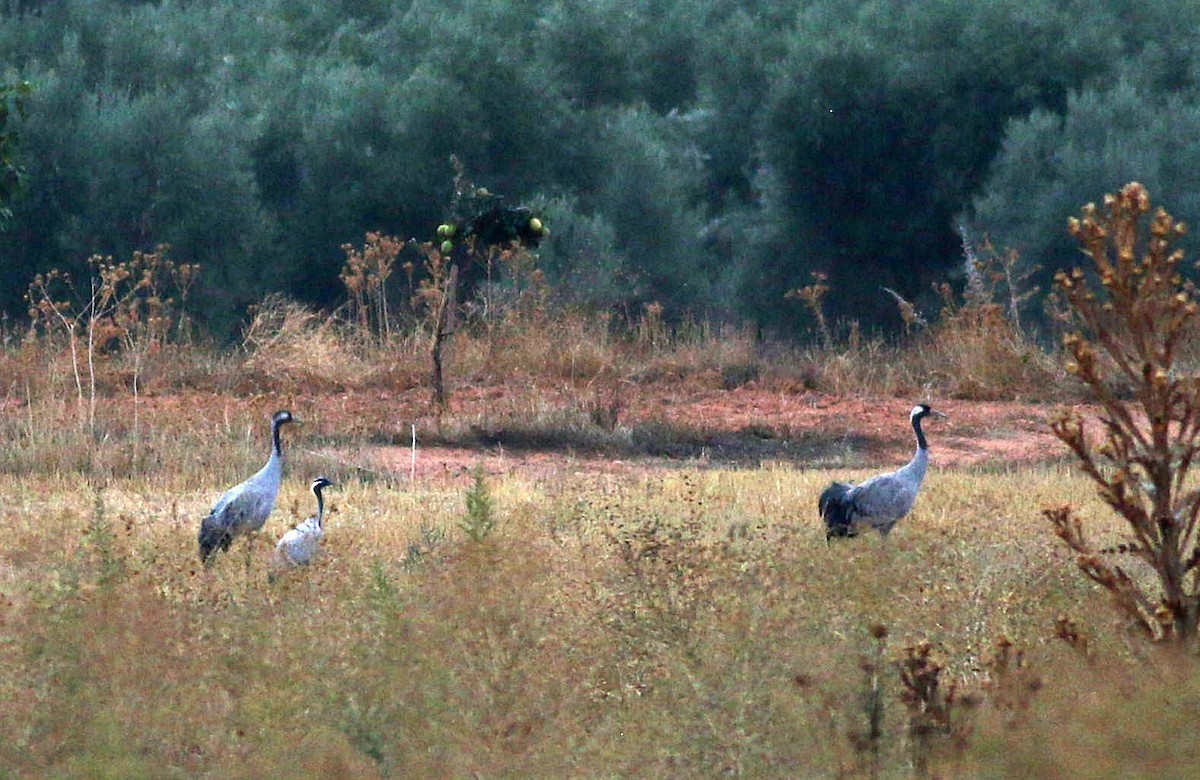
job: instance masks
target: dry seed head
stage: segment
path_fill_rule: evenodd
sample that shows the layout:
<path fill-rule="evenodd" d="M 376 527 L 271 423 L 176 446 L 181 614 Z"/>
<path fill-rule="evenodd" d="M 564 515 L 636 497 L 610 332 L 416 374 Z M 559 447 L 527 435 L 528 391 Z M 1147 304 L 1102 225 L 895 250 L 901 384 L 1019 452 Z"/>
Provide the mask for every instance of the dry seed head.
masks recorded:
<path fill-rule="evenodd" d="M 1133 188 L 1133 196 L 1136 200 L 1136 208 L 1141 214 L 1150 210 L 1150 200 L 1148 192 L 1144 186 L 1139 183 L 1134 183 L 1129 186 Z"/>
<path fill-rule="evenodd" d="M 1170 625 L 1174 620 L 1174 612 L 1166 603 L 1161 603 L 1155 611 L 1155 618 L 1163 625 Z"/>

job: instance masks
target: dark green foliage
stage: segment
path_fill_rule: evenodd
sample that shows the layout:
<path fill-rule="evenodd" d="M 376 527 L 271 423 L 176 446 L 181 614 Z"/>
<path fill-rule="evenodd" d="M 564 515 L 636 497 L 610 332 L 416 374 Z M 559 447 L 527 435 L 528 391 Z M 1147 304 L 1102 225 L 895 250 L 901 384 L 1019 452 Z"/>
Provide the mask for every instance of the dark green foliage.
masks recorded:
<path fill-rule="evenodd" d="M 9 204 L 20 194 L 24 181 L 24 169 L 17 161 L 15 151 L 17 134 L 13 128 L 25 115 L 25 102 L 30 91 L 28 82 L 17 82 L 12 84 L 0 82 L 0 230 L 5 229 L 12 214 Z"/>
<path fill-rule="evenodd" d="M 1078 245 L 1062 228 L 1062 214 L 1071 214 L 1072 204 L 1097 193 L 1114 190 L 1125 182 L 1136 179 L 1173 206 L 1177 214 L 1200 218 L 1200 102 L 1187 93 L 1158 93 L 1146 79 L 1123 78 L 1110 88 L 1085 90 L 1070 97 L 1064 115 L 1040 111 L 1013 123 L 982 195 L 975 201 L 975 213 L 980 232 L 989 231 L 995 243 L 1017 249 L 1024 264 L 1041 266 L 1037 282 L 1046 289 L 1054 273 L 1078 264 Z M 1189 236 L 1180 245 L 1194 251 L 1195 239 Z"/>
<path fill-rule="evenodd" d="M 945 280 L 961 260 L 955 224 L 978 204 L 977 233 L 1009 234 L 1036 255 L 1053 254 L 1023 235 L 1059 223 L 1083 190 L 1092 191 L 1135 175 L 1170 197 L 1187 216 L 1188 157 L 1198 35 L 1166 0 L 999 0 L 990 3 L 810 0 L 800 3 L 650 0 L 405 0 L 132 2 L 124 0 L 21 1 L 0 5 L 0 59 L 32 84 L 18 150 L 11 145 L 12 110 L 0 126 L 3 173 L 0 208 L 12 210 L 11 230 L 0 238 L 0 310 L 16 313 L 31 275 L 51 268 L 80 269 L 91 252 L 121 256 L 169 242 L 173 256 L 204 268 L 196 318 L 221 333 L 235 327 L 247 304 L 274 290 L 332 307 L 339 302 L 340 247 L 371 231 L 428 241 L 454 199 L 452 155 L 459 156 L 474 181 L 516 205 L 544 204 L 553 235 L 542 246 L 549 279 L 570 302 L 631 309 L 657 300 L 669 318 L 737 311 L 789 334 L 810 324 L 786 293 L 827 272 L 830 316 L 898 325 L 885 285 L 928 311 L 930 282 Z M 1140 149 L 1081 147 L 1076 128 L 1094 121 L 1113 125 L 1087 131 L 1090 144 L 1107 132 Z M 1123 110 L 1137 103 L 1176 118 L 1133 123 Z M 24 166 L 27 195 L 13 200 L 14 166 Z"/>
<path fill-rule="evenodd" d="M 1034 13 L 1027 3 L 823 3 L 801 19 L 773 85 L 765 116 L 763 144 L 768 176 L 763 182 L 769 246 L 748 259 L 752 270 L 763 268 L 774 284 L 748 291 L 747 303 L 768 307 L 772 286 L 801 287 L 812 270 L 829 274 L 833 312 L 877 322 L 894 315 L 894 304 L 879 288 L 887 285 L 920 305 L 932 282 L 945 276 L 949 266 L 959 261 L 953 218 L 981 182 L 988 161 L 1001 141 L 1006 117 L 1022 115 L 1033 108 L 1061 106 L 1068 88 L 1100 73 L 1108 44 L 1090 26 L 1075 23 L 1069 3 L 1041 3 Z"/>

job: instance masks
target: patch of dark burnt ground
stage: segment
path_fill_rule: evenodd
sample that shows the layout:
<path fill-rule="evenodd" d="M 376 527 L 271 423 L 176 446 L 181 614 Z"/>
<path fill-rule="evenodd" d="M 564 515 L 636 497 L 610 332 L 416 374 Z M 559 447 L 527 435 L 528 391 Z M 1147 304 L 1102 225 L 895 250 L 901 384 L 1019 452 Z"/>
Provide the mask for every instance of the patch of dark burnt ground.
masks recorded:
<path fill-rule="evenodd" d="M 652 420 L 609 429 L 583 422 L 549 425 L 527 424 L 511 421 L 489 425 L 472 424 L 461 428 L 448 428 L 425 437 L 426 443 L 485 450 L 500 447 L 509 451 L 601 456 L 626 459 L 639 457 L 702 461 L 714 465 L 758 466 L 764 463 L 780 462 L 813 467 L 835 467 L 861 465 L 865 454 L 877 450 L 881 444 L 871 437 L 857 433 L 778 429 L 757 425 L 730 430 Z"/>

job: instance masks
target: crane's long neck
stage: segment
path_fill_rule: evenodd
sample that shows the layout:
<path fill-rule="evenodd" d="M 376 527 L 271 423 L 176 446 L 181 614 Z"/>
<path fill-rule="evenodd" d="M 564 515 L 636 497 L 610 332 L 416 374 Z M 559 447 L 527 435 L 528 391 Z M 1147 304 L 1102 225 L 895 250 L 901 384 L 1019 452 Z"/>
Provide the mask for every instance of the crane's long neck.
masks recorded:
<path fill-rule="evenodd" d="M 919 485 L 927 470 L 928 464 L 928 445 L 922 430 L 920 417 L 914 417 L 912 423 L 917 441 L 917 449 L 912 459 L 905 469 Z"/>
<path fill-rule="evenodd" d="M 272 422 L 272 438 L 273 442 L 272 453 L 272 458 L 282 458 L 283 454 L 281 440 L 281 424 L 278 422 Z"/>
<path fill-rule="evenodd" d="M 277 488 L 282 476 L 283 458 L 279 425 L 273 423 L 272 430 L 272 437 L 273 441 L 271 453 L 268 459 L 255 477 L 259 481 L 266 480 L 268 484 L 274 484 Z"/>
<path fill-rule="evenodd" d="M 921 416 L 914 416 L 912 420 L 912 425 L 916 435 L 918 450 L 918 454 L 927 451 L 928 445 L 921 426 Z"/>
<path fill-rule="evenodd" d="M 324 505 L 322 491 L 322 486 L 315 486 L 313 492 L 317 501 L 317 508 L 316 521 L 318 529 L 323 527 L 323 519 Z"/>

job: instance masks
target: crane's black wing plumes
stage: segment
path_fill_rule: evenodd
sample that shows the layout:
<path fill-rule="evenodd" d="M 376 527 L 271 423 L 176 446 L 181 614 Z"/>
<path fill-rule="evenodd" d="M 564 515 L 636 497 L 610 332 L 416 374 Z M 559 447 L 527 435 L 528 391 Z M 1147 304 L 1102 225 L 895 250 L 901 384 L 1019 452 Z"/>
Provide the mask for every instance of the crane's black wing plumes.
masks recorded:
<path fill-rule="evenodd" d="M 853 501 L 850 494 L 852 485 L 848 483 L 834 481 L 821 493 L 818 504 L 819 511 L 826 524 L 826 535 L 827 541 L 834 537 L 853 537 L 857 535 L 853 520 Z"/>
<path fill-rule="evenodd" d="M 199 555 L 202 562 L 208 565 L 216 551 L 227 551 L 230 547 L 233 540 L 233 534 L 229 526 L 222 525 L 211 513 L 202 520 L 198 536 Z"/>

